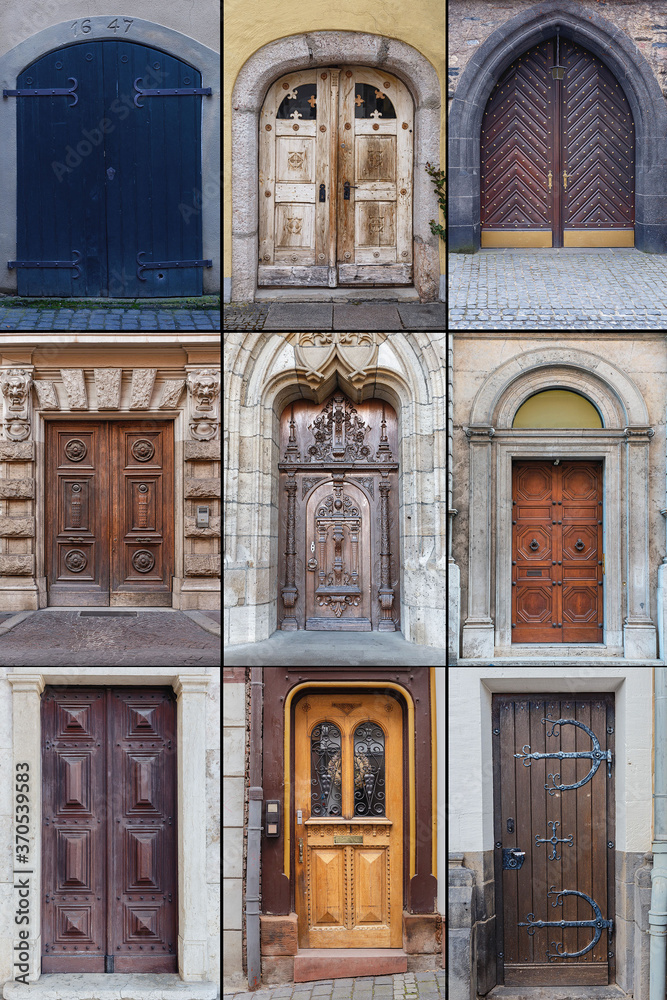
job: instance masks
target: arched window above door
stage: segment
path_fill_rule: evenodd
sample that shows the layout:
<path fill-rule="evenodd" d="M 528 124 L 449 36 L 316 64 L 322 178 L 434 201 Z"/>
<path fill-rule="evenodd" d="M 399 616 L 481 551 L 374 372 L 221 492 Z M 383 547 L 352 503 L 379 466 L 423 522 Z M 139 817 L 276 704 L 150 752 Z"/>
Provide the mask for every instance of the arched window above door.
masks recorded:
<path fill-rule="evenodd" d="M 595 406 L 581 394 L 570 390 L 548 389 L 530 396 L 518 409 L 512 424 L 512 428 L 573 428 L 596 429 L 604 426 L 599 412 Z"/>

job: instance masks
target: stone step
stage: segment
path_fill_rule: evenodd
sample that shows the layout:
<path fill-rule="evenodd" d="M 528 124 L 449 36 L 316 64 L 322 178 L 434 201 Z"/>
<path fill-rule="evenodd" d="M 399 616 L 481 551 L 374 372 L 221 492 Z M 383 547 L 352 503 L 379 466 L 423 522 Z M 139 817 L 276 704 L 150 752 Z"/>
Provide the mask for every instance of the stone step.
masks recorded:
<path fill-rule="evenodd" d="M 6 1000 L 216 1000 L 218 989 L 215 983 L 209 982 L 186 983 L 177 974 L 88 974 L 61 973 L 41 975 L 38 981 L 27 985 L 13 981 L 5 983 L 2 996 Z"/>
<path fill-rule="evenodd" d="M 569 986 L 557 987 L 553 986 L 517 987 L 496 986 L 490 993 L 486 994 L 484 1000 L 632 1000 L 619 986 L 614 984 L 606 986 Z"/>
<path fill-rule="evenodd" d="M 390 975 L 407 971 L 407 954 L 401 949 L 367 949 L 354 948 L 350 949 L 308 949 L 297 952 L 294 958 L 294 982 L 306 982 L 316 980 L 349 978 L 361 976 Z"/>

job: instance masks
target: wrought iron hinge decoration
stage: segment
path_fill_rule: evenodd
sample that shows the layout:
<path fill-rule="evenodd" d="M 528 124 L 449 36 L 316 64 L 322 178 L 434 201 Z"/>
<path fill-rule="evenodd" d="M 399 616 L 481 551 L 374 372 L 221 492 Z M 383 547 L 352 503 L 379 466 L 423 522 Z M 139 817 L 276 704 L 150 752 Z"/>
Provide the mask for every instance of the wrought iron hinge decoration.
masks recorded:
<path fill-rule="evenodd" d="M 78 96 L 75 92 L 78 86 L 77 78 L 69 77 L 73 84 L 72 88 L 53 88 L 27 89 L 23 88 L 14 90 L 10 89 L 3 89 L 3 98 L 10 97 L 43 96 L 73 96 L 74 100 L 72 104 L 68 104 L 68 108 L 74 107 L 78 102 Z"/>
<path fill-rule="evenodd" d="M 212 267 L 212 259 L 207 259 L 197 260 L 150 262 L 145 262 L 139 259 L 145 252 L 141 251 L 136 254 L 137 266 L 137 277 L 144 282 L 148 279 L 142 276 L 142 271 L 149 269 L 183 268 L 200 267 Z"/>
<path fill-rule="evenodd" d="M 134 88 L 137 93 L 134 99 L 135 106 L 142 109 L 145 105 L 139 104 L 139 98 L 149 96 L 183 96 L 200 95 L 211 96 L 212 92 L 211 88 L 179 88 L 143 89 L 139 85 L 141 78 L 137 78 L 134 82 Z"/>
<path fill-rule="evenodd" d="M 607 928 L 609 941 L 613 931 L 613 921 L 603 919 L 599 907 L 596 902 L 584 893 L 576 890 L 564 890 L 556 891 L 555 886 L 551 886 L 547 896 L 556 895 L 556 900 L 552 903 L 552 907 L 562 906 L 562 900 L 564 896 L 575 895 L 585 899 L 591 907 L 596 918 L 592 920 L 570 921 L 550 921 L 536 920 L 533 913 L 529 913 L 526 918 L 527 922 L 519 922 L 518 926 L 524 926 L 528 928 L 528 934 L 533 937 L 535 930 L 545 927 L 570 928 L 589 927 L 595 930 L 593 939 L 586 947 L 573 953 L 562 952 L 562 942 L 552 942 L 555 952 L 546 951 L 546 958 L 551 962 L 558 958 L 567 958 L 580 957 L 593 949 L 599 940 L 603 929 Z"/>
<path fill-rule="evenodd" d="M 552 837 L 545 839 L 539 838 L 536 834 L 535 839 L 535 847 L 542 843 L 551 843 L 553 846 L 552 854 L 548 856 L 548 860 L 560 860 L 561 856 L 556 851 L 557 843 L 562 842 L 569 846 L 573 846 L 573 834 L 565 838 L 556 838 L 556 827 L 560 825 L 560 821 L 548 821 L 547 825 L 552 827 Z"/>
<path fill-rule="evenodd" d="M 9 270 L 18 267 L 25 268 L 68 268 L 73 269 L 77 272 L 72 277 L 77 280 L 81 274 L 80 260 L 81 256 L 81 252 L 73 249 L 72 254 L 77 255 L 77 259 L 70 261 L 21 261 L 15 260 L 6 262 Z"/>
<path fill-rule="evenodd" d="M 530 753 L 530 745 L 524 745 L 521 753 L 514 754 L 515 758 L 522 758 L 524 766 L 530 766 L 533 760 L 542 759 L 590 759 L 593 763 L 589 773 L 581 780 L 573 784 L 559 784 L 560 778 L 560 773 L 551 774 L 547 777 L 552 779 L 553 787 L 549 789 L 548 782 L 543 786 L 551 796 L 557 791 L 577 789 L 585 784 L 594 776 L 602 761 L 606 759 L 608 764 L 608 777 L 611 777 L 611 770 L 612 754 L 610 750 L 602 751 L 598 740 L 593 731 L 579 721 L 567 719 L 552 720 L 549 715 L 541 720 L 542 724 L 552 723 L 551 731 L 547 733 L 548 738 L 555 734 L 556 727 L 566 724 L 575 726 L 586 732 L 592 741 L 592 747 L 591 751 L 540 753 Z"/>

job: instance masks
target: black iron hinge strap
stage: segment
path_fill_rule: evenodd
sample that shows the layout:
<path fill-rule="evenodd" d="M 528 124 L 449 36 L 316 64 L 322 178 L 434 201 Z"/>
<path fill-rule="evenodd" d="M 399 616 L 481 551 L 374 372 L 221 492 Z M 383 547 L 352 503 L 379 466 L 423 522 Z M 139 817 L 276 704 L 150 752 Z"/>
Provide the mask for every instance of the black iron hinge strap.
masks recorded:
<path fill-rule="evenodd" d="M 145 252 L 141 251 L 136 254 L 137 266 L 137 277 L 141 280 L 146 281 L 141 272 L 147 269 L 187 268 L 198 267 L 212 267 L 212 259 L 176 261 L 155 261 L 145 262 L 139 259 Z"/>
<path fill-rule="evenodd" d="M 73 269 L 77 272 L 72 277 L 77 280 L 81 274 L 80 260 L 81 256 L 81 252 L 73 249 L 72 254 L 77 254 L 77 259 L 72 261 L 25 261 L 13 260 L 7 262 L 8 269 L 21 268 L 66 268 Z"/>
<path fill-rule="evenodd" d="M 78 86 L 77 78 L 69 77 L 73 84 L 72 88 L 51 88 L 27 89 L 23 88 L 14 90 L 10 89 L 3 89 L 3 98 L 10 97 L 41 96 L 70 96 L 74 97 L 73 103 L 68 105 L 69 109 L 73 107 L 78 103 L 78 96 L 75 92 Z"/>
<path fill-rule="evenodd" d="M 559 784 L 556 780 L 560 781 L 560 774 L 549 774 L 548 777 L 552 779 L 553 787 L 549 789 L 548 782 L 544 786 L 552 796 L 557 791 L 577 789 L 592 779 L 603 760 L 607 760 L 608 766 L 608 777 L 611 777 L 612 754 L 610 750 L 602 751 L 598 740 L 592 730 L 579 721 L 567 719 L 552 720 L 549 715 L 541 720 L 542 724 L 552 723 L 551 731 L 547 733 L 548 738 L 554 735 L 555 727 L 563 725 L 574 725 L 587 733 L 593 743 L 591 751 L 540 753 L 530 753 L 530 745 L 524 745 L 521 753 L 514 754 L 515 758 L 522 758 L 524 766 L 530 766 L 533 760 L 544 759 L 589 759 L 593 762 L 590 772 L 581 780 L 573 784 Z"/>
<path fill-rule="evenodd" d="M 560 958 L 567 958 L 580 957 L 594 948 L 601 936 L 602 930 L 606 928 L 610 940 L 613 932 L 613 920 L 603 919 L 598 904 L 590 897 L 584 893 L 576 890 L 564 890 L 556 891 L 555 886 L 551 886 L 547 896 L 556 895 L 556 900 L 552 903 L 552 907 L 562 906 L 563 896 L 576 895 L 587 901 L 593 910 L 596 918 L 592 920 L 570 921 L 550 921 L 536 920 L 533 913 L 528 914 L 525 922 L 519 922 L 517 926 L 524 926 L 528 928 L 527 934 L 534 936 L 536 930 L 545 927 L 567 928 L 580 927 L 589 927 L 595 930 L 594 938 L 584 949 L 571 953 L 562 951 L 562 942 L 552 942 L 555 952 L 546 951 L 546 957 L 550 961 Z"/>
<path fill-rule="evenodd" d="M 175 88 L 143 89 L 139 85 L 141 78 L 137 78 L 134 82 L 134 88 L 137 93 L 134 99 L 135 106 L 141 108 L 145 106 L 139 103 L 139 98 L 149 96 L 187 96 L 198 95 L 211 96 L 212 92 L 211 88 Z"/>

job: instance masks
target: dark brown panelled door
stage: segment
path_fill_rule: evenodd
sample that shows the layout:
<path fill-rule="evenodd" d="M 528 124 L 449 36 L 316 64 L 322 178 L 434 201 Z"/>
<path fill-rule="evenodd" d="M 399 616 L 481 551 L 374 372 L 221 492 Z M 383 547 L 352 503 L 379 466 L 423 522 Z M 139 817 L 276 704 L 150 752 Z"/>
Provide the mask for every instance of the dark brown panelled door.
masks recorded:
<path fill-rule="evenodd" d="M 177 971 L 176 796 L 176 716 L 173 690 L 166 688 L 112 688 L 46 687 L 42 700 L 43 834 L 42 972 L 126 972 L 169 973 Z"/>
<path fill-rule="evenodd" d="M 557 695 L 493 695 L 494 819 L 497 950 L 497 982 L 506 986 L 539 986 L 606 985 L 614 981 L 614 707 L 613 694 Z"/>
<path fill-rule="evenodd" d="M 634 246 L 634 134 L 632 113 L 621 86 L 597 56 L 561 37 L 558 48 L 556 39 L 548 40 L 526 52 L 503 73 L 487 103 L 481 134 L 481 206 L 482 246 L 526 246 L 539 247 L 582 246 Z M 564 71 L 562 80 L 554 80 L 551 69 L 556 63 L 557 54 Z"/>
<path fill-rule="evenodd" d="M 603 541 L 602 462 L 564 461 L 556 465 L 553 460 L 516 462 L 513 467 L 512 568 L 512 641 L 518 643 L 603 642 Z"/>
<path fill-rule="evenodd" d="M 47 575 L 50 606 L 117 606 L 139 604 L 170 606 L 173 569 L 173 435 L 171 422 L 152 421 L 145 428 L 134 423 L 89 422 L 83 423 L 50 423 L 47 428 Z"/>

